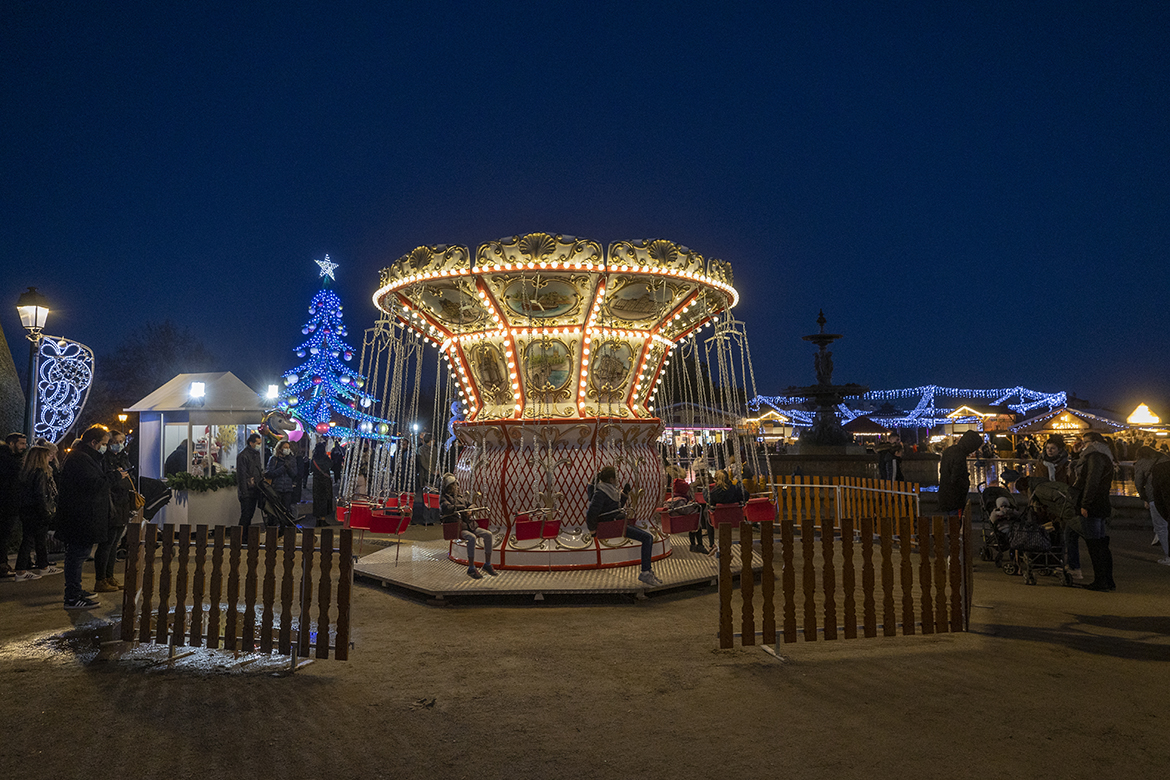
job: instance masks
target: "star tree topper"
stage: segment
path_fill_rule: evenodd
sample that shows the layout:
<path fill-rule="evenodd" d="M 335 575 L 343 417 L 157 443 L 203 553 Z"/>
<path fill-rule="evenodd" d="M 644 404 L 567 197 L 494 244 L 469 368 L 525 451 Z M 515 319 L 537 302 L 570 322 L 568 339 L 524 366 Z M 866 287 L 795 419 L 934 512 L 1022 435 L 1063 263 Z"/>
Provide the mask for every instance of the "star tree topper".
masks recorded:
<path fill-rule="evenodd" d="M 328 254 L 326 254 L 324 260 L 319 260 L 315 261 L 321 270 L 319 276 L 335 280 L 333 272 L 338 266 L 338 264 L 331 262 Z"/>

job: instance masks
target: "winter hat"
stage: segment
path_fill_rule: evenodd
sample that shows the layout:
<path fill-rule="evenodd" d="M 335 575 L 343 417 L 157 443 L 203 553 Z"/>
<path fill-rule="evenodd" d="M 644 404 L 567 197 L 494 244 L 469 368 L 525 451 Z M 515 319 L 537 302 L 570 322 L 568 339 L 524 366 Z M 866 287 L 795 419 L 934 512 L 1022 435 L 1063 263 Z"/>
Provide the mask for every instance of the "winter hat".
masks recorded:
<path fill-rule="evenodd" d="M 442 491 L 445 492 L 453 485 L 457 484 L 457 479 L 452 473 L 448 472 L 443 475 L 442 480 Z"/>

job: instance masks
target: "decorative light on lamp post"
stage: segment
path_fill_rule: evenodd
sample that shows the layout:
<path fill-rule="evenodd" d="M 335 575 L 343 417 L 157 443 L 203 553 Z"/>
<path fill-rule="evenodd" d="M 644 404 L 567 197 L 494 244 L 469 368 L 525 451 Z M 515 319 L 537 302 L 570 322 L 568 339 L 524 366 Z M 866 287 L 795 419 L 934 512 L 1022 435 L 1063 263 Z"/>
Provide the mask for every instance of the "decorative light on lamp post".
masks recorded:
<path fill-rule="evenodd" d="M 21 294 L 17 302 L 17 309 L 27 337 L 30 342 L 29 365 L 26 390 L 26 406 L 25 411 L 26 433 L 30 444 L 35 440 L 35 431 L 37 384 L 36 375 L 40 340 L 49 312 L 47 299 L 39 293 L 35 287 L 29 287 L 27 291 Z"/>

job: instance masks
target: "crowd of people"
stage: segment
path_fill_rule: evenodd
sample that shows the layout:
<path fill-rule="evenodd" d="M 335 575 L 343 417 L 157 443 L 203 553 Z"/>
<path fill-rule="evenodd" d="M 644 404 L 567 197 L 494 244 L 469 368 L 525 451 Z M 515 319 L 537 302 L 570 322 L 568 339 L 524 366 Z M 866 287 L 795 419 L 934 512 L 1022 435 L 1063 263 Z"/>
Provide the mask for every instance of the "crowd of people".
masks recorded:
<path fill-rule="evenodd" d="M 1023 473 L 1010 470 L 1003 473 L 1004 486 L 1031 497 L 1044 493 L 1066 494 L 1071 510 L 1061 524 L 1065 566 L 1071 580 L 1083 581 L 1081 562 L 1082 541 L 1092 563 L 1094 580 L 1081 586 L 1091 591 L 1112 591 L 1116 589 L 1109 532 L 1112 513 L 1111 492 L 1119 468 L 1118 445 L 1097 432 L 1087 431 L 1076 436 L 1070 448 L 1062 434 L 1050 436 Z M 1134 452 L 1135 486 L 1150 515 L 1155 545 L 1161 545 L 1163 556 L 1157 563 L 1170 566 L 1170 536 L 1167 532 L 1167 519 L 1170 515 L 1170 454 L 1143 443 Z M 938 509 L 942 514 L 955 515 L 965 510 L 971 485 L 966 459 L 977 454 L 985 444 L 981 435 L 974 431 L 968 431 L 941 453 Z"/>
<path fill-rule="evenodd" d="M 19 529 L 20 541 L 14 569 L 9 567 L 6 553 L 0 561 L 0 576 L 22 582 L 63 573 L 63 600 L 65 609 L 92 609 L 99 606 L 96 593 L 121 591 L 123 585 L 114 576 L 117 548 L 134 507 L 135 495 L 131 464 L 125 453 L 125 434 L 95 425 L 82 433 L 61 460 L 55 444 L 39 439 L 30 447 L 23 433 L 10 433 L 0 451 L 0 550 L 7 552 L 14 533 Z M 64 563 L 59 569 L 48 560 L 48 537 L 51 530 L 64 547 Z M 95 574 L 92 592 L 83 588 L 82 573 L 84 563 L 92 554 Z"/>

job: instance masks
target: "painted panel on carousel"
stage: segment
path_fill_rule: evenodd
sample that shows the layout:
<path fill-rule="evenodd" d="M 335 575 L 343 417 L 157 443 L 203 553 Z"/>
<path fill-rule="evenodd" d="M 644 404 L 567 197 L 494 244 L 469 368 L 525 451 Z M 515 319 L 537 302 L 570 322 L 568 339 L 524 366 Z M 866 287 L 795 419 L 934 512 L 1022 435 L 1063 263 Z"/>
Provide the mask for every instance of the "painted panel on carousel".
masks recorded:
<path fill-rule="evenodd" d="M 652 283 L 629 277 L 618 277 L 612 289 L 607 292 L 603 310 L 606 323 L 619 324 L 628 323 L 636 327 L 646 327 L 662 318 L 673 305 L 677 295 L 681 293 L 683 286 L 661 281 Z"/>
<path fill-rule="evenodd" d="M 411 300 L 416 307 L 428 312 L 438 320 L 457 332 L 485 327 L 490 315 L 474 293 L 470 282 L 464 280 L 419 285 L 412 293 Z"/>
<path fill-rule="evenodd" d="M 582 297 L 576 286 L 566 278 L 536 275 L 517 278 L 504 283 L 502 293 L 502 301 L 514 324 L 522 325 L 525 320 L 549 320 L 555 318 L 570 318 L 576 320 L 581 308 Z"/>
<path fill-rule="evenodd" d="M 570 386 L 576 367 L 573 345 L 561 339 L 542 337 L 531 340 L 523 349 L 526 392 L 529 400 L 545 407 L 539 410 L 552 416 L 573 416 L 577 411 L 571 406 L 572 392 Z M 552 407 L 558 404 L 566 405 L 562 411 Z"/>
<path fill-rule="evenodd" d="M 479 416 L 481 420 L 485 416 L 496 417 L 500 416 L 499 410 L 492 411 L 490 407 L 511 407 L 514 397 L 508 377 L 508 370 L 502 353 L 498 345 L 488 342 L 478 342 L 469 347 L 469 355 L 476 382 L 478 386 L 481 401 L 485 407 Z"/>
<path fill-rule="evenodd" d="M 621 403 L 625 399 L 627 382 L 632 371 L 635 351 L 628 341 L 614 338 L 595 341 L 589 376 L 589 387 L 588 398 L 603 404 Z"/>

